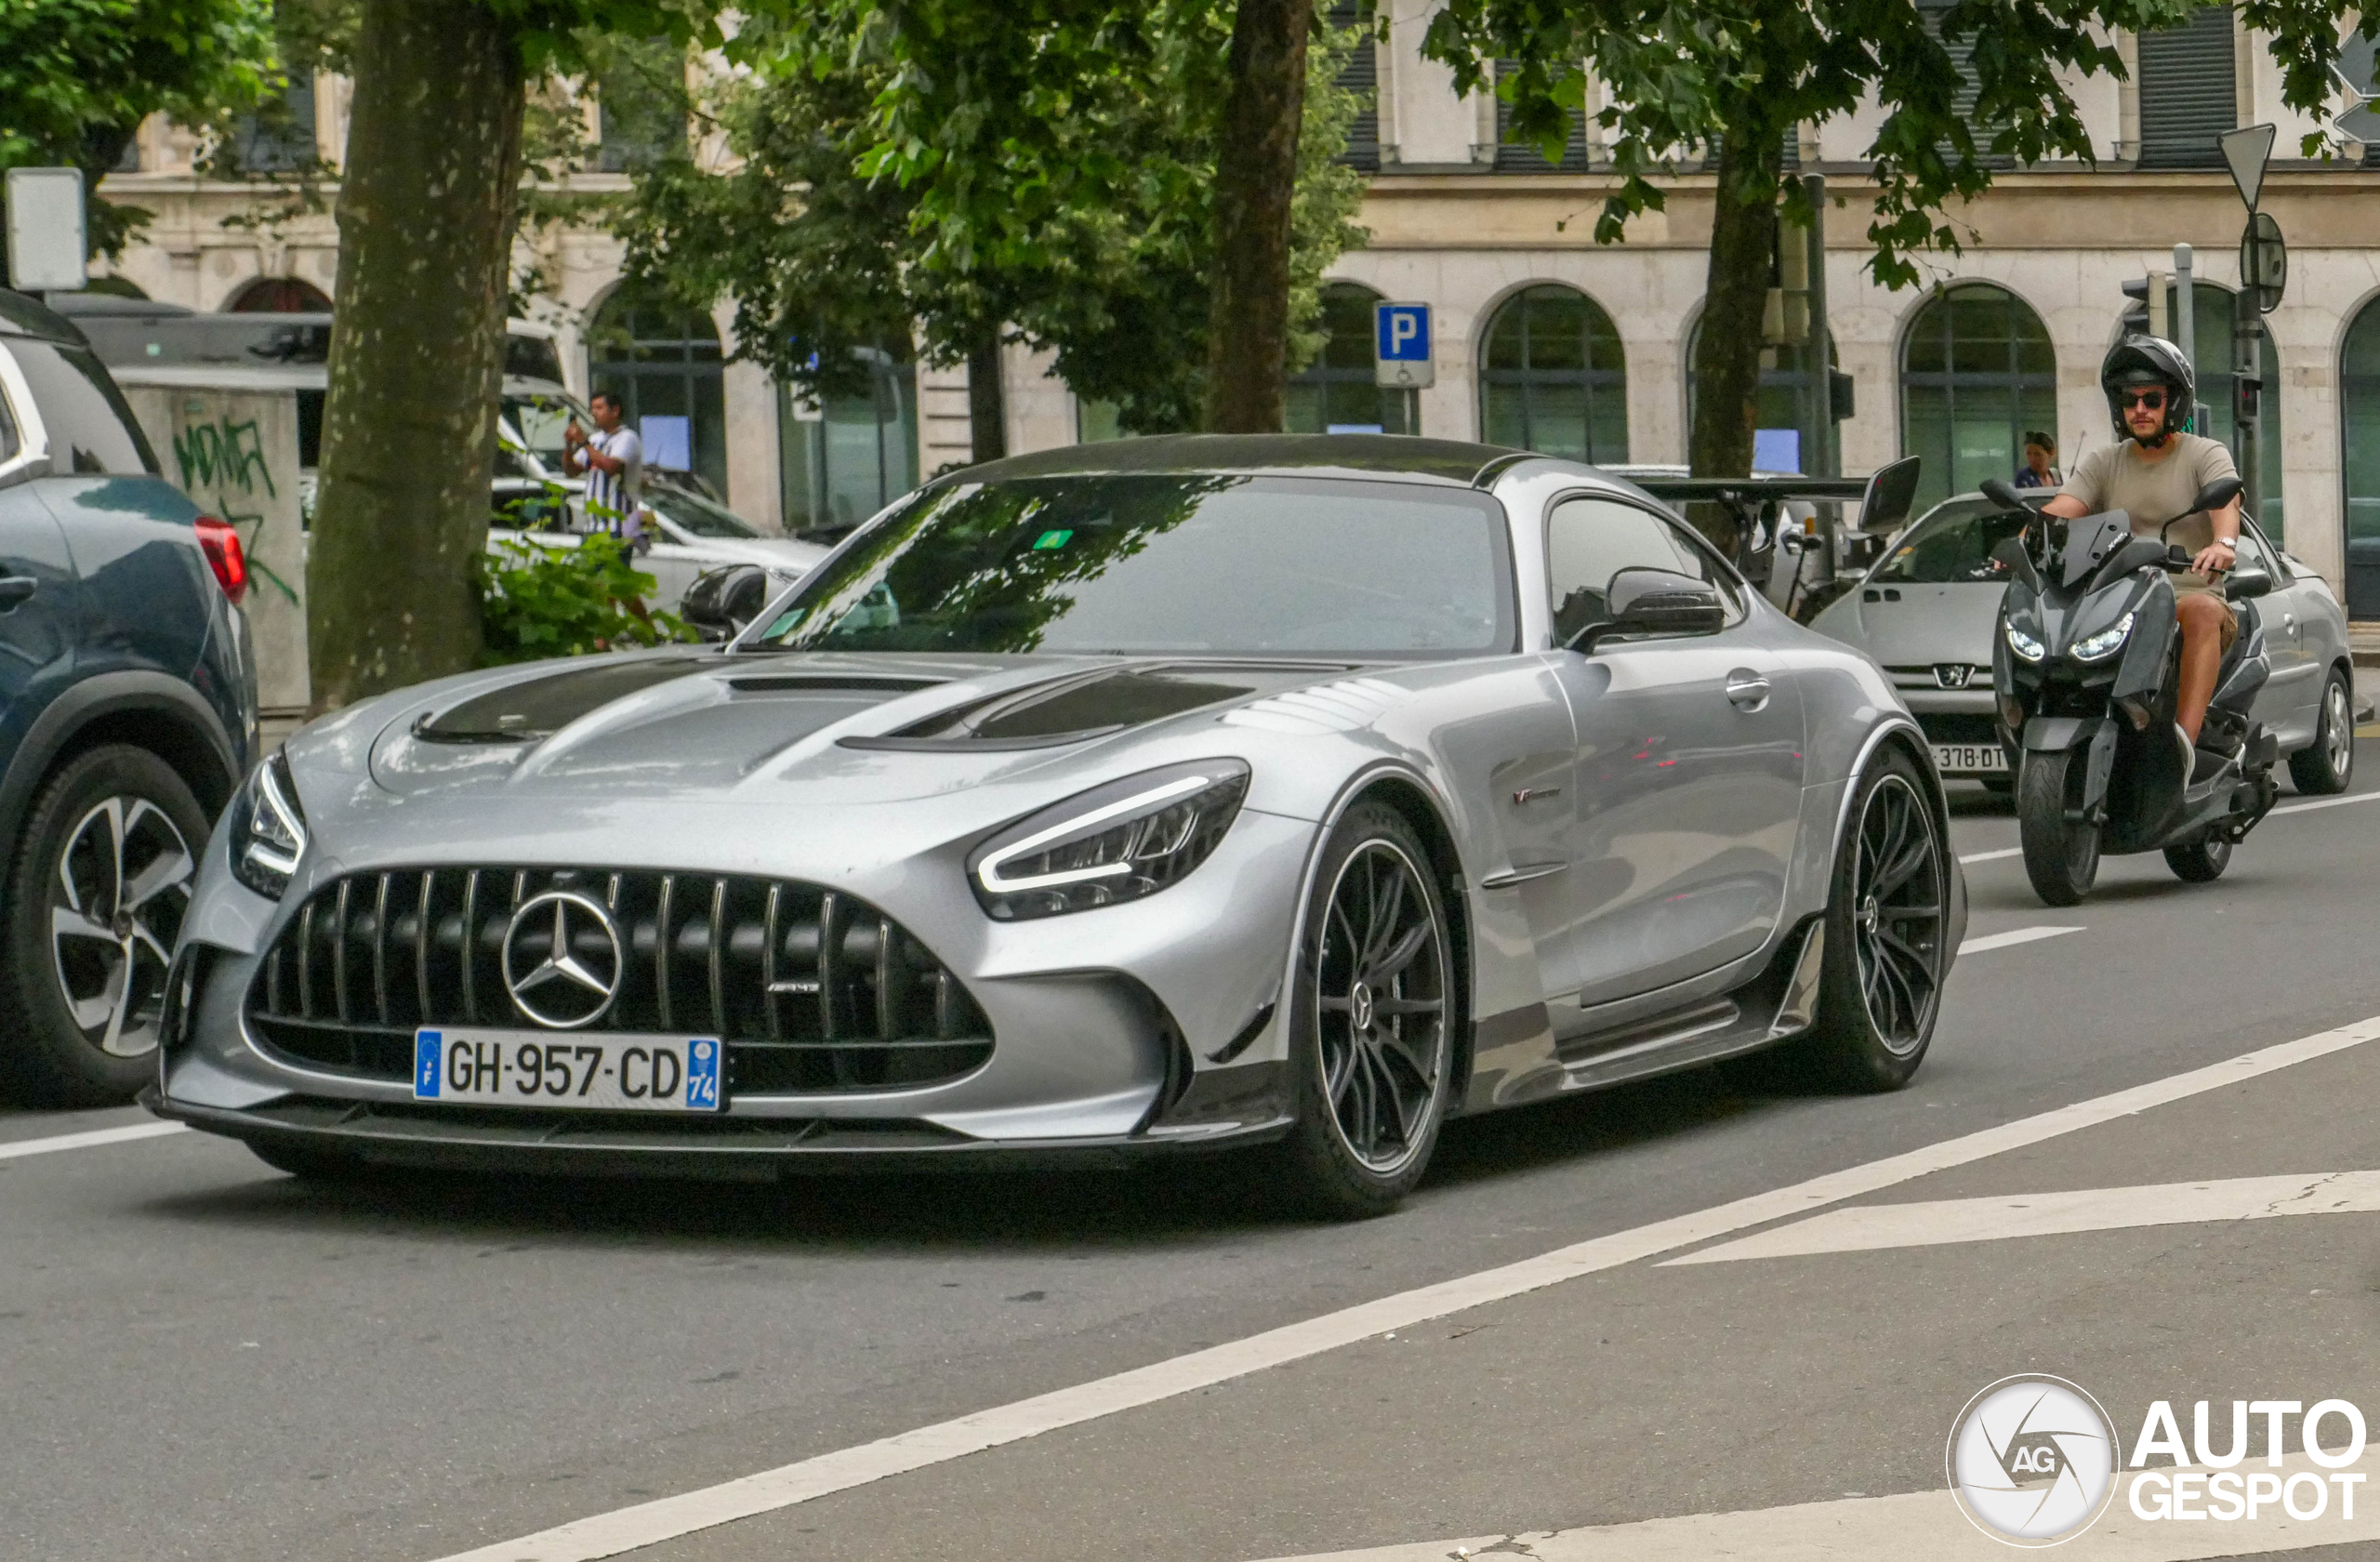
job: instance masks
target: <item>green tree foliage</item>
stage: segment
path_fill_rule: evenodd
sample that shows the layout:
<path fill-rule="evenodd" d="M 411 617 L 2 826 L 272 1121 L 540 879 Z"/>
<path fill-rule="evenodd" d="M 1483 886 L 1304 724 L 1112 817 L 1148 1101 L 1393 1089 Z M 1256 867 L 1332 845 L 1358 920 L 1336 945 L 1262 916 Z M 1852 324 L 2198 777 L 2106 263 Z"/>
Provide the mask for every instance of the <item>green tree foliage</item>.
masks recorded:
<path fill-rule="evenodd" d="M 276 81 L 271 0 L 8 0 L 0 6 L 0 167 L 75 165 L 84 171 L 92 252 L 113 257 L 149 214 L 98 200 L 97 184 L 117 164 L 144 118 L 162 110 L 185 126 L 220 132 L 241 113 L 261 101 Z"/>
<path fill-rule="evenodd" d="M 1718 189 L 1691 457 L 1697 474 L 1739 475 L 1749 470 L 1770 215 L 1778 201 L 1782 143 L 1795 126 L 1846 115 L 1872 97 L 1886 112 L 1867 154 L 1873 208 L 1867 231 L 1871 275 L 1895 289 L 1921 281 L 1922 252 L 1957 253 L 1960 238 L 1945 209 L 1987 190 L 1995 160 L 2091 159 L 2093 149 L 2067 85 L 2081 76 L 2122 72 L 2110 33 L 2157 31 L 2188 22 L 2195 0 L 1961 0 L 1938 8 L 1903 0 L 1452 0 L 1431 24 L 1426 49 L 1453 67 L 1462 91 L 1484 83 L 1487 60 L 1516 61 L 1495 88 L 1511 105 L 1512 133 L 1555 154 L 1583 100 L 1584 67 L 1608 87 L 1598 115 L 1620 181 L 1606 199 L 1594 232 L 1599 242 L 1619 242 L 1628 218 L 1664 206 L 1663 176 L 1716 152 Z M 2342 19 L 2360 18 L 2350 0 L 2243 0 L 2241 23 L 2270 34 L 2286 69 L 2285 100 L 2302 111 L 2322 107 Z M 1976 94 L 1971 111 L 1958 111 L 1963 78 L 1948 46 L 1968 44 Z M 1786 185 L 1789 208 L 1804 204 L 1799 186 Z"/>
<path fill-rule="evenodd" d="M 681 621 L 664 612 L 638 617 L 626 604 L 650 595 L 656 588 L 655 578 L 636 569 L 621 541 L 596 533 L 584 537 L 577 548 L 550 548 L 525 541 L 504 542 L 494 555 L 482 554 L 472 563 L 485 640 L 479 659 L 487 666 L 644 646 L 695 639 Z"/>
<path fill-rule="evenodd" d="M 1057 372 L 1081 395 L 1117 404 L 1124 427 L 1142 431 L 1198 426 L 1208 388 L 1210 310 L 1231 237 L 1218 219 L 1223 109 L 1231 90 L 1236 6 L 1229 0 L 1174 0 L 1126 7 L 1087 0 L 936 0 L 887 11 L 856 0 L 823 0 L 773 28 L 738 34 L 750 78 L 725 84 L 711 112 L 743 166 L 723 176 L 683 165 L 643 181 L 627 229 L 638 264 L 675 285 L 739 299 L 743 348 L 805 386 L 848 372 L 841 346 L 870 341 L 916 319 L 930 358 L 971 356 L 987 322 L 1058 354 Z M 1323 269 L 1363 232 L 1354 225 L 1362 179 L 1332 161 L 1360 104 L 1330 84 L 1356 36 L 1321 29 L 1316 47 L 1303 49 L 1287 254 L 1287 338 L 1275 343 L 1275 364 L 1302 362 L 1317 345 L 1316 288 Z"/>

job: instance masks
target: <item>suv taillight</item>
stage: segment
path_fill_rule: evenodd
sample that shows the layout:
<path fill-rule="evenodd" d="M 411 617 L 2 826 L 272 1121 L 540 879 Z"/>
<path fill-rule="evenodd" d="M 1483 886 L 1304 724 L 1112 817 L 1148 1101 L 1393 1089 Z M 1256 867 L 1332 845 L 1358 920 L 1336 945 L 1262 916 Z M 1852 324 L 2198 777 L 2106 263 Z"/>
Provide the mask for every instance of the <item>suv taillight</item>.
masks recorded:
<path fill-rule="evenodd" d="M 195 523 L 197 538 L 214 573 L 228 599 L 235 604 L 242 601 L 248 583 L 248 572 L 242 545 L 234 527 L 227 522 L 203 514 Z"/>

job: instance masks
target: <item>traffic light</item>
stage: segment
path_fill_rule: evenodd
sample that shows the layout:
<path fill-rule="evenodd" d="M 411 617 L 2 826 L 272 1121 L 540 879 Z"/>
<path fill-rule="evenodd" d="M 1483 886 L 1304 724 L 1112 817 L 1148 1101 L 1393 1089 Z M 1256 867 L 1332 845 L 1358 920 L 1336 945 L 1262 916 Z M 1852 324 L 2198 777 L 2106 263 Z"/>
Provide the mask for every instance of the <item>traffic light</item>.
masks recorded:
<path fill-rule="evenodd" d="M 2123 282 L 2121 288 L 2128 300 L 2121 320 L 2123 334 L 2167 337 L 2171 280 L 2170 273 L 2151 272 L 2147 276 Z"/>

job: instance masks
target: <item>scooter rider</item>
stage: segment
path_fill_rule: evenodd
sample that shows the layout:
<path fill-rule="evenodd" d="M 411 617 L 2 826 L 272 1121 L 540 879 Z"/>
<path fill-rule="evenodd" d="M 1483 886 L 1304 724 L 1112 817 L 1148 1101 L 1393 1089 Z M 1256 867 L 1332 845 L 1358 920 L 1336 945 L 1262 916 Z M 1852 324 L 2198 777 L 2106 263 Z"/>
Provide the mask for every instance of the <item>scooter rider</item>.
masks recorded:
<path fill-rule="evenodd" d="M 2181 515 L 2204 483 L 2237 474 L 2226 446 L 2188 431 L 2195 404 L 2194 373 L 2177 346 L 2162 338 L 2129 335 L 2108 353 L 2099 376 L 2113 418 L 2117 443 L 2091 450 L 2076 463 L 2060 494 L 2043 506 L 2044 513 L 2072 519 L 2121 510 L 2129 513 L 2133 534 L 2155 536 L 2165 520 Z M 2214 693 L 2221 658 L 2238 636 L 2238 620 L 2214 578 L 2233 569 L 2241 515 L 2237 498 L 2211 515 L 2191 515 L 2167 535 L 2192 552 L 2192 571 L 2174 576 L 2181 643 L 2175 715 L 2188 774 L 2220 761 L 2206 754 L 2188 763 Z"/>

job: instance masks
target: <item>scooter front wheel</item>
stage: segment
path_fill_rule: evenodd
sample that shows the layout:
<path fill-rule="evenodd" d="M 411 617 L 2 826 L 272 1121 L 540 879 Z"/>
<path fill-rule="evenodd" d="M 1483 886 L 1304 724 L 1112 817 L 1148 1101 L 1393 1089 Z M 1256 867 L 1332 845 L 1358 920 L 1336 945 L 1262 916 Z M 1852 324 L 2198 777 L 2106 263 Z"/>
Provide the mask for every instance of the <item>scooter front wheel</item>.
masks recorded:
<path fill-rule="evenodd" d="M 2163 854 L 2170 868 L 2180 880 L 2189 882 L 2210 882 L 2219 878 L 2227 867 L 2232 851 L 2232 842 L 2218 836 L 2193 844 L 2165 848 Z"/>
<path fill-rule="evenodd" d="M 2069 810 L 2080 809 L 2084 755 L 2078 750 L 2026 754 L 2018 784 L 2017 810 L 2022 854 L 2029 879 L 2037 894 L 2048 906 L 2064 907 L 2079 904 L 2094 883 L 2101 850 L 2098 827 L 2068 817 Z"/>

